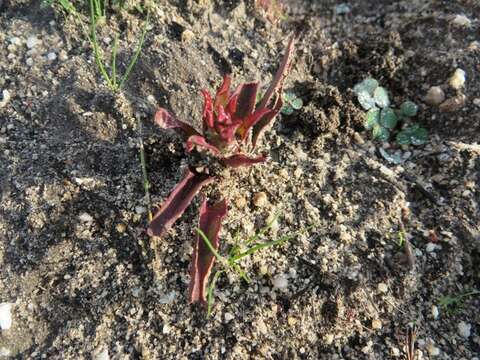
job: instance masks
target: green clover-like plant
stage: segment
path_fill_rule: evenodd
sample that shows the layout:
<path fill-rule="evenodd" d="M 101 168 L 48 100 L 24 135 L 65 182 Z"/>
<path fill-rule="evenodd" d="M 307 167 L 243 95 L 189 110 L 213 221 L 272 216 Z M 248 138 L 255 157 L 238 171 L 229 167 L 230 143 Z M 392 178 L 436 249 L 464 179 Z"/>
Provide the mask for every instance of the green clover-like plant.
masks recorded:
<path fill-rule="evenodd" d="M 302 109 L 303 103 L 302 99 L 298 97 L 295 93 L 291 92 L 285 92 L 283 95 L 283 106 L 281 109 L 281 113 L 285 115 L 290 115 L 296 110 Z"/>
<path fill-rule="evenodd" d="M 366 110 L 365 117 L 364 126 L 367 130 L 371 130 L 374 139 L 378 139 L 384 142 L 389 141 L 392 134 L 397 134 L 395 138 L 398 144 L 403 145 L 421 145 L 425 143 L 428 137 L 426 129 L 422 128 L 417 124 L 410 125 L 399 132 L 395 131 L 400 121 L 405 122 L 417 115 L 418 107 L 414 102 L 408 100 L 401 104 L 399 109 L 397 110 L 392 107 L 388 92 L 385 88 L 380 86 L 378 80 L 371 78 L 367 78 L 354 86 L 353 90 L 362 108 Z"/>

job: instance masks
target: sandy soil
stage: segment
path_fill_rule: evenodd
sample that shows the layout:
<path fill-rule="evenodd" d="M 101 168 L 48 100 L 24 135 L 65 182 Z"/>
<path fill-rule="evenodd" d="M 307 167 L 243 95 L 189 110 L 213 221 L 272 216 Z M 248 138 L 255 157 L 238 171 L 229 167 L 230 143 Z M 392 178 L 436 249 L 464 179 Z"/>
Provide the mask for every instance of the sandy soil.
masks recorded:
<path fill-rule="evenodd" d="M 272 25 L 246 0 L 178 0 L 149 2 L 150 22 L 143 51 L 124 89 L 115 95 L 105 85 L 95 65 L 94 54 L 77 21 L 57 7 L 44 7 L 38 1 L 4 0 L 0 4 L 0 95 L 0 135 L 0 303 L 11 303 L 12 326 L 0 332 L 0 358 L 40 359 L 405 359 L 406 330 L 414 322 L 417 328 L 416 359 L 478 359 L 480 352 L 480 295 L 465 296 L 457 306 L 444 307 L 445 296 L 457 297 L 480 289 L 480 37 L 480 4 L 474 0 L 452 1 L 352 1 L 348 14 L 336 15 L 336 1 L 293 0 L 286 19 Z M 221 234 L 223 252 L 238 232 L 245 239 L 260 229 L 273 214 L 282 214 L 267 239 L 299 231 L 303 233 L 279 247 L 256 253 L 241 264 L 253 280 L 249 285 L 231 274 L 218 280 L 213 316 L 207 318 L 204 309 L 187 304 L 188 273 L 199 201 L 195 201 L 165 238 L 152 241 L 145 233 L 148 206 L 144 194 L 139 156 L 139 138 L 144 140 L 153 205 L 160 205 L 189 164 L 178 135 L 155 127 L 152 115 L 160 105 L 198 126 L 202 103 L 200 88 L 215 89 L 226 71 L 233 72 L 236 83 L 255 79 L 267 83 L 275 70 L 290 32 L 300 31 L 299 49 L 286 87 L 302 97 L 304 107 L 290 116 L 280 116 L 258 152 L 269 152 L 269 162 L 244 170 L 219 174 L 223 180 L 219 188 L 209 187 L 206 192 L 220 191 L 229 199 L 229 214 Z M 396 105 L 409 98 L 420 106 L 416 121 L 429 130 L 429 141 L 425 146 L 399 148 L 406 160 L 398 166 L 387 162 L 378 151 L 382 146 L 363 129 L 363 112 L 351 88 L 368 75 L 376 78 L 389 90 Z M 109 49 L 114 32 L 120 33 L 119 62 L 122 72 L 135 49 L 146 15 L 128 4 L 124 10 L 110 11 L 98 34 L 102 46 Z M 424 101 L 429 87 L 442 86 L 447 100 L 465 96 L 463 103 L 447 112 Z M 447 81 L 458 67 L 466 72 L 466 85 L 455 91 Z M 403 222 L 412 251 L 410 260 L 397 240 Z M 259 191 L 267 195 L 266 203 L 257 207 L 252 200 Z M 288 286 L 278 288 L 279 279 Z"/>

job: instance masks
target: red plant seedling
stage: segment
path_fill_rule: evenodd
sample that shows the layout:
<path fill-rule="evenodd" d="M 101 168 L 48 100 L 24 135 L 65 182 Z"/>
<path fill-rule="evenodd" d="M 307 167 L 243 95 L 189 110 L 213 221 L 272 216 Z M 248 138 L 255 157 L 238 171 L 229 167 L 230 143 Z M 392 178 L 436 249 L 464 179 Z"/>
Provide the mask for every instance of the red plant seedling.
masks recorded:
<path fill-rule="evenodd" d="M 202 131 L 199 131 L 164 108 L 160 108 L 155 115 L 155 124 L 164 129 L 175 129 L 185 137 L 185 148 L 187 152 L 197 151 L 205 154 L 225 167 L 233 169 L 265 162 L 266 155 L 250 156 L 242 151 L 246 148 L 255 149 L 265 129 L 272 124 L 282 105 L 282 96 L 283 82 L 290 68 L 296 38 L 292 36 L 280 65 L 267 90 L 257 106 L 258 82 L 250 82 L 242 84 L 231 91 L 231 75 L 226 75 L 214 98 L 205 90 L 201 90 L 204 100 L 202 119 Z M 187 171 L 183 180 L 178 183 L 152 220 L 147 230 L 149 236 L 163 236 L 173 224 L 184 212 L 198 192 L 206 185 L 220 180 L 207 172 L 199 172 L 192 167 Z M 190 295 L 190 302 L 205 302 L 205 288 L 213 261 L 213 255 L 197 235 L 194 253 L 192 257 Z M 206 198 L 200 208 L 200 229 L 205 233 L 215 249 L 218 248 L 221 221 L 226 214 L 227 204 L 224 199 L 210 206 Z"/>

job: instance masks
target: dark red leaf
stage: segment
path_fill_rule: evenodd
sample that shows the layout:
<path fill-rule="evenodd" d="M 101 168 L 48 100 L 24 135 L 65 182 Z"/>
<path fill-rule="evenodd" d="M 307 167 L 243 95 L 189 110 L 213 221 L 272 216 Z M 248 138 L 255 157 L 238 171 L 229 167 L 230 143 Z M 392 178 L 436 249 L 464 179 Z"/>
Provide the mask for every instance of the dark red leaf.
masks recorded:
<path fill-rule="evenodd" d="M 156 213 L 147 230 L 148 236 L 163 236 L 173 224 L 184 212 L 200 189 L 207 184 L 213 181 L 214 178 L 208 175 L 195 173 L 189 170 L 188 169 L 183 180 L 175 186 L 172 192 L 162 205 L 159 211 Z"/>
<path fill-rule="evenodd" d="M 209 128 L 212 129 L 214 128 L 214 119 L 213 104 L 211 96 L 206 90 L 202 90 L 201 92 L 204 97 L 203 118 L 203 125 L 204 131 Z"/>
<path fill-rule="evenodd" d="M 213 145 L 207 142 L 207 141 L 204 136 L 198 135 L 194 135 L 190 137 L 189 137 L 186 142 L 186 148 L 188 152 L 192 151 L 194 146 L 197 146 L 197 148 L 202 148 L 206 150 L 210 150 L 212 153 L 216 155 L 220 153 L 219 149 Z"/>
<path fill-rule="evenodd" d="M 178 119 L 170 112 L 163 108 L 159 108 L 155 115 L 155 123 L 159 126 L 164 129 L 180 129 L 187 136 L 195 135 L 199 133 L 193 128 L 193 127 L 186 123 Z"/>
<path fill-rule="evenodd" d="M 283 105 L 281 98 L 282 97 L 278 97 L 277 102 L 273 110 L 272 110 L 264 116 L 253 126 L 252 133 L 252 142 L 253 148 L 255 148 L 259 139 L 268 126 L 272 123 L 274 119 L 281 109 Z"/>
<path fill-rule="evenodd" d="M 286 50 L 282 59 L 282 61 L 269 87 L 265 93 L 258 107 L 258 109 L 268 107 L 269 104 L 274 94 L 281 95 L 281 90 L 283 86 L 283 82 L 290 69 L 291 65 L 292 55 L 294 51 L 296 38 L 293 34 L 290 39 Z"/>
<path fill-rule="evenodd" d="M 259 163 L 263 162 L 266 160 L 266 156 L 264 155 L 258 157 L 252 158 L 247 156 L 243 154 L 238 154 L 225 158 L 221 159 L 221 162 L 226 166 L 232 167 L 233 168 L 237 168 L 243 166 L 248 166 Z"/>
<path fill-rule="evenodd" d="M 214 256 L 201 236 L 197 234 L 193 253 L 190 274 L 191 275 L 189 291 L 189 299 L 191 303 L 197 302 L 206 303 L 206 287 L 208 282 L 208 278 L 215 259 Z M 210 206 L 205 198 L 201 206 L 200 211 L 199 227 L 207 237 L 214 248 L 218 250 L 219 244 L 219 233 L 221 226 L 222 219 L 227 215 L 227 205 L 224 199 Z"/>
<path fill-rule="evenodd" d="M 252 114 L 255 108 L 256 102 L 256 98 L 258 87 L 258 83 L 252 83 L 246 83 L 242 85 L 238 98 L 236 102 L 236 107 L 234 117 L 235 120 L 242 120 L 242 121 Z"/>
<path fill-rule="evenodd" d="M 253 126 L 258 122 L 262 120 L 262 118 L 268 116 L 270 112 L 272 112 L 273 111 L 267 108 L 263 108 L 256 111 L 252 114 L 246 119 L 238 130 L 238 132 L 242 141 L 243 141 L 247 138 L 248 132 L 252 126 Z"/>
<path fill-rule="evenodd" d="M 230 74 L 229 76 L 228 74 L 224 76 L 223 82 L 222 84 L 217 91 L 215 98 L 214 105 L 214 109 L 216 110 L 219 106 L 226 107 L 228 103 L 230 95 L 230 87 L 231 81 Z"/>

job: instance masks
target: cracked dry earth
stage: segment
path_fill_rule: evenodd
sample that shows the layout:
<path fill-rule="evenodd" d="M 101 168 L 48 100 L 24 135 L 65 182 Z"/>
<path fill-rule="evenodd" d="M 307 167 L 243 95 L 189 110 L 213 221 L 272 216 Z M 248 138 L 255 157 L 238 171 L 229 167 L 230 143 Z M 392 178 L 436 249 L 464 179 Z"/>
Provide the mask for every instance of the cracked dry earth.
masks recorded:
<path fill-rule="evenodd" d="M 56 7 L 43 7 L 38 1 L 0 0 L 0 265 L 0 359 L 405 359 L 406 331 L 413 322 L 417 329 L 415 359 L 478 359 L 480 355 L 480 297 L 474 292 L 480 290 L 480 144 L 480 4 L 476 1 L 352 1 L 346 14 L 339 15 L 336 1 L 289 1 L 288 17 L 275 26 L 254 9 L 251 1 L 168 1 L 146 2 L 151 14 L 146 40 L 141 56 L 122 92 L 111 94 L 98 73 L 92 51 L 77 22 Z M 221 231 L 222 253 L 234 242 L 235 233 L 246 239 L 280 213 L 265 239 L 272 240 L 286 234 L 298 234 L 288 242 L 246 258 L 241 264 L 253 280 L 249 285 L 232 273 L 220 278 L 216 288 L 213 314 L 208 319 L 203 309 L 187 304 L 188 273 L 199 201 L 195 201 L 164 239 L 151 240 L 145 234 L 148 207 L 143 190 L 138 143 L 143 137 L 153 204 L 159 206 L 182 176 L 187 164 L 180 139 L 173 133 L 156 128 L 152 120 L 155 109 L 163 105 L 198 126 L 202 107 L 199 89 L 215 89 L 225 71 L 233 72 L 236 83 L 256 79 L 266 83 L 276 68 L 289 33 L 294 30 L 301 32 L 295 63 L 286 85 L 304 100 L 304 107 L 291 115 L 279 117 L 258 151 L 270 153 L 267 163 L 250 168 L 218 174 L 223 180 L 218 189 L 207 188 L 207 192 L 219 191 L 229 200 L 229 214 Z M 389 164 L 377 150 L 383 146 L 363 130 L 362 110 L 350 89 L 370 74 L 389 90 L 395 104 L 409 98 L 419 104 L 418 122 L 430 132 L 426 146 L 390 147 L 403 153 L 403 164 Z M 114 11 L 98 30 L 101 45 L 108 49 L 113 32 L 120 33 L 119 61 L 122 72 L 135 47 L 146 16 L 128 4 L 126 10 Z M 424 100 L 430 86 L 441 86 L 447 99 L 462 99 L 447 110 Z M 466 72 L 466 83 L 454 90 L 447 81 L 458 67 Z M 411 247 L 410 257 L 398 243 L 402 225 Z M 462 300 L 445 307 L 445 296 Z"/>

